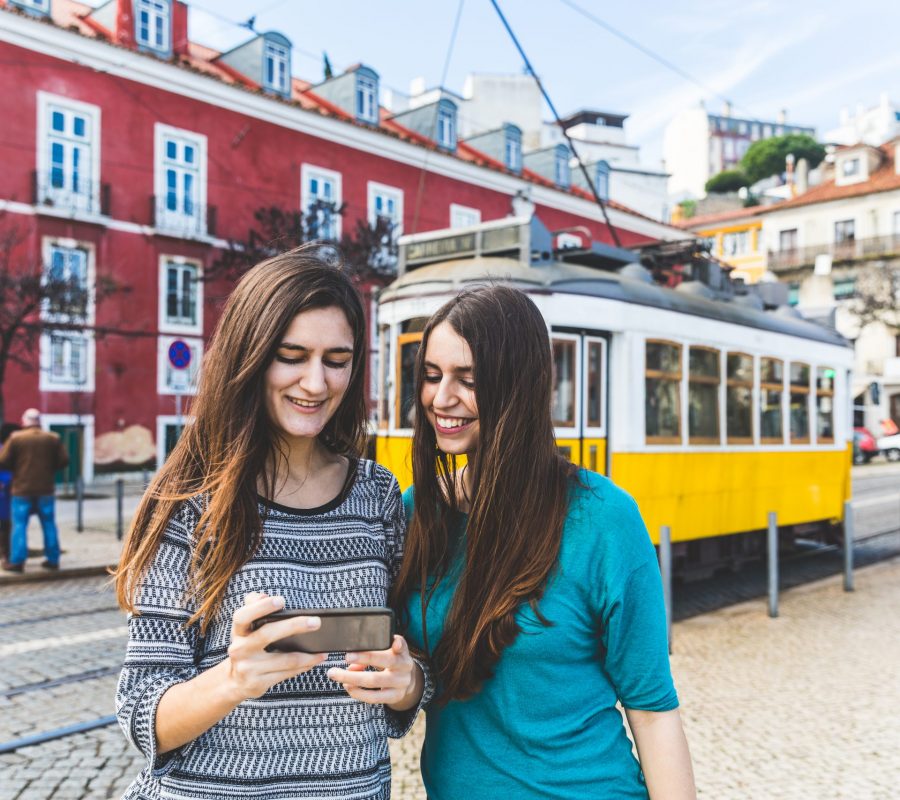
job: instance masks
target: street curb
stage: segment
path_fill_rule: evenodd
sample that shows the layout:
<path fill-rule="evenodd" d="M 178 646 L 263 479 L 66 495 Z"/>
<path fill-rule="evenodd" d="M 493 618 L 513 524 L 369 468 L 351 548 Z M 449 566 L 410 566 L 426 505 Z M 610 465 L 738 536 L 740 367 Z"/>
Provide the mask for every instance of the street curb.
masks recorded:
<path fill-rule="evenodd" d="M 74 578 L 90 577 L 108 575 L 110 569 L 117 569 L 118 563 L 113 564 L 72 568 L 61 568 L 56 571 L 42 569 L 42 572 L 14 573 L 9 573 L 0 578 L 0 588 L 9 585 L 16 585 L 25 583 L 48 582 Z"/>

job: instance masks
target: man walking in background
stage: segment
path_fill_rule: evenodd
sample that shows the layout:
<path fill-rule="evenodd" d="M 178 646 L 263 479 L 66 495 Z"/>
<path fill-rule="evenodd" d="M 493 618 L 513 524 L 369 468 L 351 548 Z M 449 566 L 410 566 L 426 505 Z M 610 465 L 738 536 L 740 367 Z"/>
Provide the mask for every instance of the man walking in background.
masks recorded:
<path fill-rule="evenodd" d="M 3 570 L 17 572 L 23 571 L 28 552 L 27 541 L 27 528 L 31 514 L 36 512 L 41 523 L 44 539 L 45 559 L 41 566 L 48 569 L 58 569 L 60 556 L 59 538 L 55 520 L 54 473 L 68 465 L 68 455 L 59 435 L 40 429 L 40 411 L 32 408 L 25 411 L 22 418 L 23 429 L 11 435 L 0 453 L 0 468 L 12 470 L 12 529 L 10 554 L 2 564 Z"/>

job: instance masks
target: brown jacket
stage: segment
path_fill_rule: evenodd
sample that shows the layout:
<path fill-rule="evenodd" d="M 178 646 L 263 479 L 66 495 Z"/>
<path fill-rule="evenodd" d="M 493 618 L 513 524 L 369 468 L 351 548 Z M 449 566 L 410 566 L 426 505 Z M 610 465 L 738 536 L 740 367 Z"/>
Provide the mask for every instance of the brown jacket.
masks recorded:
<path fill-rule="evenodd" d="M 21 497 L 54 495 L 54 476 L 56 471 L 68 465 L 69 457 L 59 435 L 34 426 L 25 428 L 12 434 L 0 453 L 0 467 L 11 471 L 13 475 L 11 490 L 11 495 Z"/>

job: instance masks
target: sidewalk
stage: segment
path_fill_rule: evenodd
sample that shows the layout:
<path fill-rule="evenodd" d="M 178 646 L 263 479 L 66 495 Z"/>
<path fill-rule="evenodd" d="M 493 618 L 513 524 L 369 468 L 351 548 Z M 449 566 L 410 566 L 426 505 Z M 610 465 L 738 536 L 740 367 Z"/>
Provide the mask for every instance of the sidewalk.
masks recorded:
<path fill-rule="evenodd" d="M 87 499 L 83 500 L 83 532 L 76 531 L 77 505 L 74 499 L 57 498 L 56 515 L 62 553 L 59 571 L 49 571 L 39 566 L 44 557 L 41 527 L 36 516 L 31 517 L 28 532 L 29 557 L 23 574 L 0 571 L 0 586 L 36 580 L 59 579 L 104 574 L 108 567 L 118 563 L 122 543 L 116 538 L 116 488 L 114 484 L 101 484 L 86 488 Z M 141 484 L 126 484 L 123 502 L 123 531 L 127 532 L 128 526 L 140 500 L 143 488 Z"/>

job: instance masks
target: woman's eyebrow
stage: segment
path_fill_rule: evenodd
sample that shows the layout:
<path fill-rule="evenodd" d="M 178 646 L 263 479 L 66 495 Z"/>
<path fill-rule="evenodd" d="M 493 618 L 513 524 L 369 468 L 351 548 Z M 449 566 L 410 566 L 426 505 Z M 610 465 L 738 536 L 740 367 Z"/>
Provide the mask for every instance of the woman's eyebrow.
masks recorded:
<path fill-rule="evenodd" d="M 472 366 L 458 366 L 454 367 L 452 371 L 458 373 L 472 373 Z M 424 367 L 441 371 L 441 369 L 439 366 L 433 363 L 426 360 L 424 363 Z"/>
<path fill-rule="evenodd" d="M 279 349 L 304 352 L 309 352 L 309 348 L 302 345 L 287 342 L 283 342 L 279 345 Z M 344 353 L 352 355 L 354 349 L 346 347 L 332 347 L 334 348 L 329 348 L 324 352 L 333 353 Z"/>

